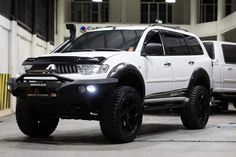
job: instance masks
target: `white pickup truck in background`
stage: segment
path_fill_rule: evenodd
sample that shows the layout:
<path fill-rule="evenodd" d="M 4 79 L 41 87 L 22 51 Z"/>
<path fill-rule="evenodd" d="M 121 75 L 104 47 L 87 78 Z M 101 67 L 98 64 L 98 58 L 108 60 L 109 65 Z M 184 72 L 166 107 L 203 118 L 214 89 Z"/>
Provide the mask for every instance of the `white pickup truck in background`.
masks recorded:
<path fill-rule="evenodd" d="M 236 43 L 227 42 L 215 41 L 203 41 L 204 44 L 207 50 L 209 55 L 212 59 L 213 63 L 213 77 L 214 81 L 213 90 L 213 99 L 212 103 L 213 105 L 217 105 L 223 110 L 227 110 L 229 105 L 229 103 L 234 103 L 233 104 L 236 109 Z"/>

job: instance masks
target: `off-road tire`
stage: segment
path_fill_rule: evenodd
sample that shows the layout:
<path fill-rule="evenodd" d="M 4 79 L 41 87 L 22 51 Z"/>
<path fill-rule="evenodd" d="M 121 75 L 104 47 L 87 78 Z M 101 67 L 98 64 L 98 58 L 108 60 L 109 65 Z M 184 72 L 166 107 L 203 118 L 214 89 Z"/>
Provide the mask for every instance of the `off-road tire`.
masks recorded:
<path fill-rule="evenodd" d="M 189 129 L 201 129 L 205 127 L 207 123 L 209 118 L 210 106 L 209 107 L 210 99 L 209 94 L 206 88 L 202 86 L 196 86 L 191 90 L 189 101 L 183 109 L 181 113 L 181 119 L 184 126 Z"/>
<path fill-rule="evenodd" d="M 234 107 L 236 108 L 236 101 L 235 101 L 233 102 L 232 102 Z"/>
<path fill-rule="evenodd" d="M 53 133 L 57 126 L 59 121 L 59 118 L 54 117 L 52 118 L 39 116 L 39 115 L 35 110 L 35 109 L 28 104 L 20 100 L 17 101 L 16 112 L 16 120 L 20 130 L 26 135 L 30 137 L 47 137 L 51 134 Z"/>
<path fill-rule="evenodd" d="M 113 143 L 125 143 L 133 141 L 136 137 L 142 123 L 143 111 L 143 102 L 139 95 L 134 88 L 126 86 L 120 86 L 113 90 L 108 96 L 101 108 L 100 115 L 100 124 L 103 135 L 110 141 Z"/>
<path fill-rule="evenodd" d="M 222 100 L 218 103 L 217 104 L 220 108 L 220 110 L 228 110 L 229 106 L 229 102 L 225 100 Z"/>

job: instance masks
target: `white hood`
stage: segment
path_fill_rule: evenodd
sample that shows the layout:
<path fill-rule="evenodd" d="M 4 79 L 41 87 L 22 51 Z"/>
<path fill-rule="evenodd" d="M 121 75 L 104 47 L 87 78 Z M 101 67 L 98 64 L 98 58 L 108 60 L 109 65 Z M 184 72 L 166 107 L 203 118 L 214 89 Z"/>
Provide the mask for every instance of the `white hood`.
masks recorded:
<path fill-rule="evenodd" d="M 39 57 L 63 57 L 67 56 L 70 57 L 68 56 L 73 57 L 103 57 L 108 58 L 113 56 L 123 54 L 127 52 L 123 51 L 119 52 L 115 51 L 117 52 L 105 51 L 87 51 L 85 52 L 76 52 L 60 53 L 53 53 L 41 56 Z"/>

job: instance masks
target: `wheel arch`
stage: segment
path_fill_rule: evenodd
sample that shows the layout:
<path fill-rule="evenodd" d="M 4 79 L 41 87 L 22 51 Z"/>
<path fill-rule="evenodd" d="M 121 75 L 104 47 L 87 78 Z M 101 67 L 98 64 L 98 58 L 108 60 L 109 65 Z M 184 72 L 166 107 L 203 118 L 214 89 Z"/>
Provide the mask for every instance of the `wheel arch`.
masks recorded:
<path fill-rule="evenodd" d="M 190 92 L 193 88 L 194 87 L 198 85 L 200 85 L 204 87 L 208 90 L 208 91 L 210 95 L 211 87 L 210 78 L 207 72 L 202 68 L 197 68 L 192 74 L 192 76 L 191 76 L 187 90 L 187 95 L 188 97 Z"/>
<path fill-rule="evenodd" d="M 145 97 L 145 85 L 143 77 L 141 73 L 134 65 L 123 63 L 121 63 L 114 67 L 110 72 L 107 77 L 110 78 L 117 78 L 118 80 L 118 86 L 128 86 L 132 87 L 138 92 L 142 99 Z"/>

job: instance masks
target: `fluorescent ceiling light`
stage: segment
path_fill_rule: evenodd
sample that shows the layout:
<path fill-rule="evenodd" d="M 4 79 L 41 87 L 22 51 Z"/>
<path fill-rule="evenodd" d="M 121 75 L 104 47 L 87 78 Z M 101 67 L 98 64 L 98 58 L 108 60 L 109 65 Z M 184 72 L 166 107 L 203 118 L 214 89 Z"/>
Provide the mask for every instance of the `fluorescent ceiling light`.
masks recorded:
<path fill-rule="evenodd" d="M 104 0 L 92 0 L 92 2 L 102 2 Z"/>
<path fill-rule="evenodd" d="M 175 3 L 177 1 L 175 0 L 165 0 L 166 3 Z"/>

